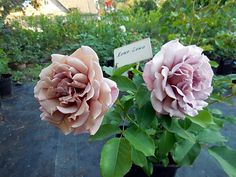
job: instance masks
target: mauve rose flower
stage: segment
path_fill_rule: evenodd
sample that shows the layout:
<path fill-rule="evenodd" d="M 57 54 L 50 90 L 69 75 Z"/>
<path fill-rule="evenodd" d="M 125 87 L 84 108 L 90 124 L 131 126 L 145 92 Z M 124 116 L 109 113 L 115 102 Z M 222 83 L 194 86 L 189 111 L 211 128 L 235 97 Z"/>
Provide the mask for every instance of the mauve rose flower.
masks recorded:
<path fill-rule="evenodd" d="M 157 113 L 162 114 L 168 114 L 171 116 L 175 116 L 178 118 L 184 118 L 185 115 L 194 116 L 198 114 L 198 111 L 203 109 L 208 104 L 203 100 L 206 100 L 210 94 L 212 90 L 211 81 L 212 83 L 213 72 L 209 63 L 209 59 L 203 54 L 202 55 L 203 50 L 195 45 L 185 46 L 181 45 L 178 40 L 174 40 L 169 42 L 162 46 L 161 50 L 156 54 L 152 60 L 145 64 L 143 75 L 143 78 L 145 82 L 147 87 L 151 92 L 151 102 L 153 107 Z"/>
<path fill-rule="evenodd" d="M 34 96 L 38 99 L 41 106 L 40 109 L 42 111 L 41 118 L 53 124 L 61 129 L 65 134 L 69 134 L 70 132 L 79 133 L 87 132 L 94 136 L 100 126 L 106 111 L 110 108 L 117 98 L 119 93 L 116 83 L 111 80 L 104 78 L 99 62 L 98 56 L 90 47 L 82 46 L 82 47 L 69 56 L 54 54 L 52 56 L 52 64 L 41 71 L 40 75 L 40 79 L 34 89 Z"/>

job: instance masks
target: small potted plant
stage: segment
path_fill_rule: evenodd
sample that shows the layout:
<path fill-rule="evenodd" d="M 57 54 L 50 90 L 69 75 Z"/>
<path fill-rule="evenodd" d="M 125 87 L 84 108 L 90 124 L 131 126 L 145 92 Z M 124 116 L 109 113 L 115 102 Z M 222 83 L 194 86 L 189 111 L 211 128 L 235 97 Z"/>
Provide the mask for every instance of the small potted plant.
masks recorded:
<path fill-rule="evenodd" d="M 235 87 L 230 80 L 232 75 L 227 78 L 213 78 L 213 72 L 209 63 L 209 59 L 202 53 L 202 49 L 196 46 L 184 46 L 177 40 L 166 43 L 152 60 L 146 63 L 144 67 L 134 64 L 127 65 L 117 69 L 106 68 L 106 73 L 110 75 L 110 79 L 104 78 L 95 51 L 88 47 L 82 47 L 70 56 L 52 55 L 52 64 L 43 70 L 40 75 L 40 80 L 35 87 L 34 93 L 40 104 L 41 118 L 60 128 L 66 134 L 73 132 L 77 134 L 84 133 L 90 133 L 92 141 L 106 139 L 101 154 L 100 167 L 102 177 L 143 176 L 153 176 L 166 175 L 174 176 L 177 168 L 183 166 L 192 164 L 198 156 L 203 147 L 216 159 L 227 174 L 231 177 L 236 175 L 236 151 L 226 145 L 227 140 L 220 132 L 225 120 L 218 111 L 208 109 L 207 105 L 218 101 L 226 102 L 235 94 Z M 123 75 L 129 70 L 134 74 L 129 78 Z M 118 98 L 119 90 L 122 94 Z M 228 93 L 231 88 L 232 92 Z"/>
<path fill-rule="evenodd" d="M 11 77 L 12 75 L 10 73 L 10 69 L 8 67 L 8 63 L 9 61 L 4 52 L 1 48 L 0 50 L 0 95 L 3 96 L 7 96 L 11 95 L 12 90 L 11 87 L 12 87 L 11 84 Z"/>

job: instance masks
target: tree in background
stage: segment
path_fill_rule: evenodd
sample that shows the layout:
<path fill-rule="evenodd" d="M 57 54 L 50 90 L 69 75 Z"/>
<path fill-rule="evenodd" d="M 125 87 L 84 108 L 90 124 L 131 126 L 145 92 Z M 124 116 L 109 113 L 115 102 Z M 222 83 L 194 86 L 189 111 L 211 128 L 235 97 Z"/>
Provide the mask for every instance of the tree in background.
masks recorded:
<path fill-rule="evenodd" d="M 22 6 L 22 2 L 23 4 L 24 0 L 0 0 L 0 5 L 1 9 L 0 14 L 1 12 L 1 18 L 4 19 L 5 19 L 8 14 L 12 11 L 17 10 L 21 10 Z"/>

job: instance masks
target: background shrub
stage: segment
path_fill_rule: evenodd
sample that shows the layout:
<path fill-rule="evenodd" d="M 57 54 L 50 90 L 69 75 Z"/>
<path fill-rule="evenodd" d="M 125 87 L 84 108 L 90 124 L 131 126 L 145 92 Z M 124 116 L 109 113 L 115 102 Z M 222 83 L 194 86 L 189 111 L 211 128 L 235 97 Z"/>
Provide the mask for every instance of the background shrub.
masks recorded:
<path fill-rule="evenodd" d="M 184 1 L 178 0 L 169 0 L 157 6 L 156 2 L 152 0 L 137 1 L 133 6 L 127 8 L 123 8 L 112 13 L 105 13 L 99 21 L 96 16 L 86 15 L 82 15 L 78 12 L 74 11 L 64 16 L 35 16 L 18 18 L 4 25 L 4 19 L 0 18 L 0 47 L 10 62 L 25 63 L 29 66 L 38 68 L 50 62 L 50 55 L 53 53 L 70 54 L 82 45 L 87 45 L 93 48 L 99 56 L 101 65 L 112 65 L 113 53 L 114 49 L 146 37 L 150 37 L 152 42 L 153 49 L 153 53 L 157 52 L 162 44 L 170 40 L 178 38 L 182 42 L 187 45 L 194 44 L 201 46 L 206 54 L 213 60 L 220 61 L 229 59 L 236 60 L 236 50 L 235 46 L 236 40 L 236 2 L 233 0 L 210 0 L 197 0 L 193 1 L 189 0 Z M 125 26 L 126 31 L 122 31 L 120 26 Z M 37 74 L 25 74 L 28 75 L 37 76 Z M 29 70 L 31 73 L 35 70 Z M 38 72 L 39 69 L 34 69 Z"/>

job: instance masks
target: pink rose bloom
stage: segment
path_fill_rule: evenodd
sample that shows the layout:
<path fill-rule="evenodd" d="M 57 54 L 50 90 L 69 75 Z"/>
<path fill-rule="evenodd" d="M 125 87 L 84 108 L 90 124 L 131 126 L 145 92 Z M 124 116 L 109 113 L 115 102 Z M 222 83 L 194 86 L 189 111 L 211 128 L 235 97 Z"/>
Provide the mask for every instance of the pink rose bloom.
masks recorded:
<path fill-rule="evenodd" d="M 199 110 L 201 110 L 208 104 L 203 100 L 206 100 L 210 94 L 212 90 L 211 81 L 212 83 L 213 72 L 209 63 L 209 59 L 203 54 L 202 55 L 203 50 L 195 45 L 188 46 L 184 46 L 180 44 L 178 40 L 174 40 L 169 42 L 162 46 L 161 50 L 154 56 L 154 58 L 145 65 L 143 74 L 143 78 L 148 88 L 151 92 L 151 102 L 153 107 L 157 113 L 164 114 L 168 114 L 171 116 L 175 116 L 178 118 L 183 118 L 187 115 L 192 116 L 196 116 Z"/>
<path fill-rule="evenodd" d="M 60 128 L 65 134 L 69 134 L 70 132 L 79 133 L 87 132 L 93 135 L 96 133 L 100 126 L 106 111 L 110 108 L 117 98 L 119 93 L 116 83 L 111 80 L 104 78 L 99 62 L 98 55 L 89 47 L 83 46 L 71 55 L 67 56 L 56 54 L 52 54 L 52 64 L 41 71 L 40 75 L 40 79 L 34 89 L 34 96 L 38 99 L 41 106 L 40 109 L 43 113 L 39 116 L 44 120 L 45 120 Z"/>

